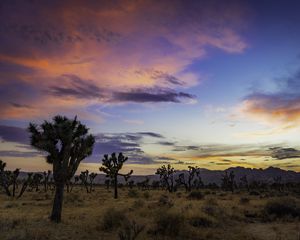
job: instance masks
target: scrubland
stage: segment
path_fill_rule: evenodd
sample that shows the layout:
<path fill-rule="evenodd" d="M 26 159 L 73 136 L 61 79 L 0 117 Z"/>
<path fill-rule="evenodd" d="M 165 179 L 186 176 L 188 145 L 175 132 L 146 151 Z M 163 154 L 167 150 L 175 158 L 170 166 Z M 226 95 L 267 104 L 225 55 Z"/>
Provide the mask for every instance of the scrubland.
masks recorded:
<path fill-rule="evenodd" d="M 62 220 L 59 224 L 50 222 L 48 218 L 51 212 L 53 195 L 52 191 L 44 192 L 26 192 L 21 199 L 12 199 L 0 193 L 0 240 L 22 240 L 55 239 L 59 240 L 76 239 L 120 239 L 124 240 L 137 239 L 190 239 L 271 240 L 300 240 L 300 202 L 299 195 L 287 192 L 283 193 L 268 191 L 252 193 L 242 192 L 231 193 L 218 190 L 200 190 L 187 193 L 183 189 L 173 193 L 161 190 L 140 190 L 136 188 L 130 189 L 126 187 L 119 189 L 119 198 L 114 200 L 112 190 L 108 190 L 103 186 L 96 186 L 94 191 L 87 194 L 81 186 L 75 186 L 71 193 L 65 191 Z"/>

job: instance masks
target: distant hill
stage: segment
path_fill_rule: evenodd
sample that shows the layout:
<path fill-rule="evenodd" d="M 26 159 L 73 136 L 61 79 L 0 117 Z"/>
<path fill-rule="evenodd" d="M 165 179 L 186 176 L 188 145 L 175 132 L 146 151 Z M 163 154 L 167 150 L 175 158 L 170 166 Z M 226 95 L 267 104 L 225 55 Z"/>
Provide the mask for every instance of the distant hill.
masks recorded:
<path fill-rule="evenodd" d="M 238 182 L 242 176 L 247 175 L 249 181 L 257 180 L 263 182 L 270 183 L 274 182 L 274 178 L 281 177 L 283 183 L 288 182 L 293 182 L 300 183 L 300 172 L 290 171 L 284 170 L 279 168 L 271 167 L 264 169 L 256 169 L 240 167 L 234 167 L 224 170 L 211 170 L 203 168 L 200 170 L 202 179 L 205 184 L 212 183 L 220 184 L 222 176 L 225 172 L 234 171 L 236 181 Z M 137 175 L 133 175 L 130 179 L 136 182 L 140 182 L 149 177 L 150 182 L 154 180 L 159 180 L 159 175 L 147 175 L 143 176 Z M 99 173 L 95 179 L 95 183 L 104 183 L 106 178 L 104 174 Z M 19 176 L 22 178 L 26 177 L 27 173 L 22 171 Z M 175 175 L 177 176 L 181 173 L 187 172 L 184 170 L 180 171 L 177 171 Z M 124 182 L 124 179 L 120 176 L 119 181 L 120 183 Z"/>

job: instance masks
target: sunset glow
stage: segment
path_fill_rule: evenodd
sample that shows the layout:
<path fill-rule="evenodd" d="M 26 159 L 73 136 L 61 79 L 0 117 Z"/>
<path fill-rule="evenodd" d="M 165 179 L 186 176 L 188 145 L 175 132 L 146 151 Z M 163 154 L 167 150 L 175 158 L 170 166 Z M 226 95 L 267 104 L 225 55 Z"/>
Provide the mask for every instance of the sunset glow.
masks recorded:
<path fill-rule="evenodd" d="M 152 174 L 159 165 L 170 163 L 177 169 L 185 169 L 190 165 L 211 169 L 224 169 L 237 166 L 257 168 L 277 167 L 288 170 L 300 171 L 300 28 L 299 1 L 258 1 L 67 1 L 0 1 L 0 158 L 6 162 L 8 169 L 20 168 L 25 171 L 40 171 L 53 168 L 43 160 L 43 154 L 29 146 L 29 135 L 26 131 L 29 122 L 39 123 L 58 114 L 77 118 L 89 127 L 96 140 L 93 154 L 80 165 L 78 171 L 88 169 L 97 173 L 104 153 L 123 152 L 129 159 L 124 170 L 133 169 L 135 174 Z"/>

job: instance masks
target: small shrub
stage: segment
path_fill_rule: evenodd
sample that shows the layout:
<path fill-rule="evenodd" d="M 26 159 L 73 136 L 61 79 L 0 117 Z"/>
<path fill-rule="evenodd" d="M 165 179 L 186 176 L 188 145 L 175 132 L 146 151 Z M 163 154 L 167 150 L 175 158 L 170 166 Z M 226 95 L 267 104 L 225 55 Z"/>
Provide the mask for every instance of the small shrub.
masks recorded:
<path fill-rule="evenodd" d="M 272 200 L 268 201 L 265 206 L 263 212 L 268 215 L 275 216 L 275 218 L 280 218 L 285 216 L 300 217 L 300 203 L 294 199 L 292 198 L 279 198 L 281 199 Z"/>
<path fill-rule="evenodd" d="M 123 222 L 127 221 L 127 218 L 125 214 L 121 211 L 112 208 L 106 210 L 103 216 L 102 227 L 103 230 L 109 231 L 114 229 L 120 227 Z"/>
<path fill-rule="evenodd" d="M 129 189 L 128 193 L 128 197 L 132 198 L 136 198 L 139 197 L 139 194 L 137 190 L 133 189 Z"/>
<path fill-rule="evenodd" d="M 225 214 L 222 208 L 220 208 L 216 200 L 214 199 L 209 199 L 211 200 L 206 200 L 202 208 L 202 211 L 206 214 L 210 216 L 219 217 Z"/>
<path fill-rule="evenodd" d="M 118 234 L 120 240 L 135 240 L 140 233 L 142 232 L 145 227 L 146 226 L 142 225 L 137 224 L 133 219 L 133 221 L 129 221 L 124 224 L 121 228 Z"/>
<path fill-rule="evenodd" d="M 249 195 L 255 196 L 259 196 L 261 194 L 257 191 L 252 190 L 252 191 L 249 192 Z"/>
<path fill-rule="evenodd" d="M 250 201 L 250 199 L 246 197 L 241 197 L 239 202 L 241 203 L 239 204 L 248 204 Z"/>
<path fill-rule="evenodd" d="M 156 218 L 155 219 L 155 228 L 153 232 L 156 234 L 157 234 L 174 237 L 174 236 L 178 236 L 182 232 L 184 224 L 184 218 L 182 214 L 170 212 L 167 212 L 163 214 L 158 214 Z"/>
<path fill-rule="evenodd" d="M 209 218 L 205 216 L 195 216 L 197 217 L 193 217 L 189 220 L 189 224 L 195 227 L 211 227 L 213 224 L 212 220 Z"/>
<path fill-rule="evenodd" d="M 189 193 L 188 198 L 194 200 L 200 200 L 204 198 L 204 195 L 200 192 L 202 191 L 193 191 Z"/>
<path fill-rule="evenodd" d="M 170 200 L 168 196 L 163 194 L 163 195 L 160 196 L 158 203 L 160 206 L 165 206 L 172 207 L 174 204 L 172 200 L 171 199 Z"/>
<path fill-rule="evenodd" d="M 145 202 L 143 200 L 139 199 L 137 201 L 136 199 L 133 203 L 133 206 L 131 207 L 136 208 L 140 208 L 144 206 L 145 204 Z"/>
<path fill-rule="evenodd" d="M 143 193 L 143 197 L 146 199 L 149 199 L 150 197 L 150 195 L 148 191 L 147 191 Z"/>

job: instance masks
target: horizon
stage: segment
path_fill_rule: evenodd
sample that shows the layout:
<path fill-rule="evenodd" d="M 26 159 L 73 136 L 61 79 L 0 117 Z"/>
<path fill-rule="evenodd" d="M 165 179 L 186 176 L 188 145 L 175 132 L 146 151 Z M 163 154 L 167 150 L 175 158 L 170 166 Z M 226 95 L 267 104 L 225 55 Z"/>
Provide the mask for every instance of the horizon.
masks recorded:
<path fill-rule="evenodd" d="M 87 170 L 98 173 L 103 155 L 122 152 L 130 159 L 124 164 L 124 172 L 133 169 L 135 175 L 153 175 L 158 167 L 168 163 L 178 170 L 185 170 L 189 165 L 212 170 L 223 170 L 233 167 L 265 169 L 271 167 L 300 172 L 300 146 L 299 142 L 300 118 L 300 17 L 298 13 L 300 2 L 295 0 L 285 1 L 203 1 L 71 1 L 2 1 L 0 5 L 0 158 L 7 163 L 8 169 L 20 168 L 23 172 L 52 170 L 52 165 L 46 163 L 43 154 L 30 146 L 27 128 L 30 122 L 39 124 L 46 120 L 50 121 L 57 114 L 80 120 L 96 138 L 93 154 L 81 163 L 77 172 Z"/>

